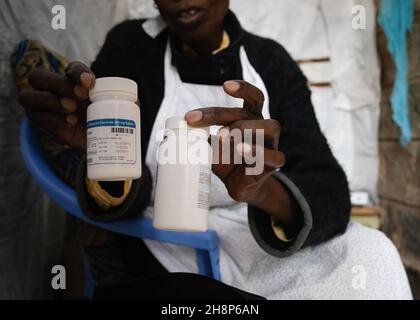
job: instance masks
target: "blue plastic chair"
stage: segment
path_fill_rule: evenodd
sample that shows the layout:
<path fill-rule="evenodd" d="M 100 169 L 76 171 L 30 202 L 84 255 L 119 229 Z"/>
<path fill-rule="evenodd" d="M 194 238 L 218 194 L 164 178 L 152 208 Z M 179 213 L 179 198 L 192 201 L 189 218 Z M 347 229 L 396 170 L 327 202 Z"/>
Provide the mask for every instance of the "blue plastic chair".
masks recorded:
<path fill-rule="evenodd" d="M 76 192 L 57 176 L 45 158 L 39 146 L 37 135 L 33 129 L 28 119 L 26 117 L 22 123 L 20 131 L 21 149 L 22 155 L 28 171 L 50 198 L 63 208 L 67 212 L 77 218 L 97 227 L 116 233 L 138 238 L 153 240 L 184 246 L 196 249 L 198 269 L 199 273 L 213 278 L 220 281 L 218 236 L 214 231 L 186 233 L 188 232 L 161 231 L 154 228 L 150 219 L 140 217 L 135 219 L 117 221 L 113 222 L 101 223 L 93 221 L 86 217 L 79 206 L 76 195 Z M 91 275 L 86 259 L 85 260 L 85 295 L 91 297 L 95 284 Z"/>

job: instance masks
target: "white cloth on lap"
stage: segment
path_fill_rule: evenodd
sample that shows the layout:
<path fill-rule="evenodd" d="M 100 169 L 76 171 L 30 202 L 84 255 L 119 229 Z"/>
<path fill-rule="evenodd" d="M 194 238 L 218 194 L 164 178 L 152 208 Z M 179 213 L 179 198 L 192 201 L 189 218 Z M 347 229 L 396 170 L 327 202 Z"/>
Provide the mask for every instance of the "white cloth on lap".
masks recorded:
<path fill-rule="evenodd" d="M 346 233 L 318 246 L 306 248 L 289 258 L 279 258 L 271 256 L 262 250 L 255 241 L 249 230 L 247 222 L 247 209 L 244 204 L 228 208 L 213 208 L 209 223 L 211 229 L 217 230 L 220 242 L 220 267 L 223 282 L 241 289 L 272 299 L 347 299 L 351 300 L 380 299 L 412 299 L 411 291 L 403 264 L 394 245 L 383 233 L 356 223 L 349 224 Z M 196 253 L 191 249 L 152 241 L 148 241 L 148 246 L 153 248 L 153 253 L 170 272 L 197 272 Z"/>

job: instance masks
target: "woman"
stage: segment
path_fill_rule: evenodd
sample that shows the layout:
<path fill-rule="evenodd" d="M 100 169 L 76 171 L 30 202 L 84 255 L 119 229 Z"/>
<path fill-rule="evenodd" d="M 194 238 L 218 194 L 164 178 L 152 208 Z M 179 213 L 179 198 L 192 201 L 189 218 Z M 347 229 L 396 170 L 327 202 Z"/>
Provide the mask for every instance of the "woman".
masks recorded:
<path fill-rule="evenodd" d="M 304 275 L 313 273 L 307 266 L 317 265 L 322 275 L 335 271 L 336 263 L 328 257 L 325 261 L 307 250 L 295 259 L 280 259 L 292 255 L 303 248 L 320 244 L 345 231 L 349 220 L 350 205 L 348 188 L 345 175 L 330 151 L 316 121 L 306 81 L 298 67 L 279 44 L 244 31 L 229 8 L 229 0 L 155 0 L 161 17 L 146 21 L 126 21 L 109 32 L 105 43 L 91 69 L 78 62 L 70 64 L 64 77 L 41 69 L 34 70 L 29 79 L 32 89 L 21 92 L 20 100 L 32 122 L 50 131 L 60 139 L 81 152 L 86 153 L 85 119 L 88 102 L 88 90 L 94 86 L 96 77 L 115 76 L 130 78 L 138 83 L 142 115 L 143 177 L 133 182 L 130 192 L 124 194 L 122 185 L 101 183 L 97 189 L 85 183 L 85 172 L 81 170 L 78 185 L 79 199 L 86 213 L 104 220 L 115 219 L 134 212 L 150 215 L 156 165 L 157 132 L 163 128 L 166 117 L 183 114 L 190 126 L 223 126 L 218 136 L 221 140 L 228 129 L 264 129 L 266 141 L 264 150 L 265 168 L 263 175 L 245 176 L 242 164 L 213 164 L 213 170 L 209 227 L 219 234 L 221 251 L 220 264 L 223 283 L 270 298 L 289 297 L 282 294 L 298 283 L 296 272 L 301 268 Z M 119 236 L 118 240 L 124 272 L 120 279 L 129 279 L 170 272 L 196 272 L 194 253 L 187 249 L 149 241 L 140 242 Z M 104 211 L 98 192 L 120 198 L 116 203 L 106 203 Z M 254 148 L 243 144 L 240 150 L 244 157 Z M 192 276 L 191 288 L 197 288 L 198 277 Z M 140 297 L 139 289 L 129 290 L 122 288 L 122 292 L 134 291 Z M 151 289 L 158 283 L 153 279 Z M 286 278 L 282 270 L 290 273 Z M 339 245 L 336 254 L 343 250 Z"/>

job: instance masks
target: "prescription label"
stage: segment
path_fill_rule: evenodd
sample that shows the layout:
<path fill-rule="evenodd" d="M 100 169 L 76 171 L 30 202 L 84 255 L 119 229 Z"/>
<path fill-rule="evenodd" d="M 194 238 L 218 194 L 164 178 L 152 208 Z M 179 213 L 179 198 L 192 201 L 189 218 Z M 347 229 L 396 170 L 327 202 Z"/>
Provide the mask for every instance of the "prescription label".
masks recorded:
<path fill-rule="evenodd" d="M 87 162 L 88 166 L 102 164 L 135 164 L 137 160 L 136 140 L 137 132 L 137 127 L 135 121 L 124 119 L 97 119 L 87 122 Z"/>
<path fill-rule="evenodd" d="M 210 188 L 211 170 L 209 165 L 200 165 L 199 181 L 198 200 L 197 207 L 201 209 L 205 209 L 207 210 L 209 209 L 210 199 Z"/>

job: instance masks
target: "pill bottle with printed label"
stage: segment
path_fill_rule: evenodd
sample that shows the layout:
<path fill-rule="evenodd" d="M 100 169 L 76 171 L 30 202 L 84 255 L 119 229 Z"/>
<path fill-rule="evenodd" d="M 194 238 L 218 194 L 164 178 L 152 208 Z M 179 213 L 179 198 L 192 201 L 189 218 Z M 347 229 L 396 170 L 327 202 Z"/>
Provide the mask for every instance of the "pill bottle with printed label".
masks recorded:
<path fill-rule="evenodd" d="M 208 220 L 212 155 L 212 151 L 208 142 L 209 128 L 191 128 L 182 117 L 167 118 L 165 129 L 164 138 L 159 147 L 158 154 L 158 163 L 154 204 L 154 213 L 153 226 L 158 229 L 180 231 L 206 231 L 208 227 Z"/>
<path fill-rule="evenodd" d="M 125 78 L 109 77 L 97 79 L 94 88 L 90 90 L 89 96 L 92 103 L 89 106 L 87 110 L 87 175 L 89 179 L 99 181 L 118 181 L 139 179 L 142 173 L 141 168 L 140 111 L 139 107 L 136 103 L 138 96 L 138 90 L 136 82 Z"/>

